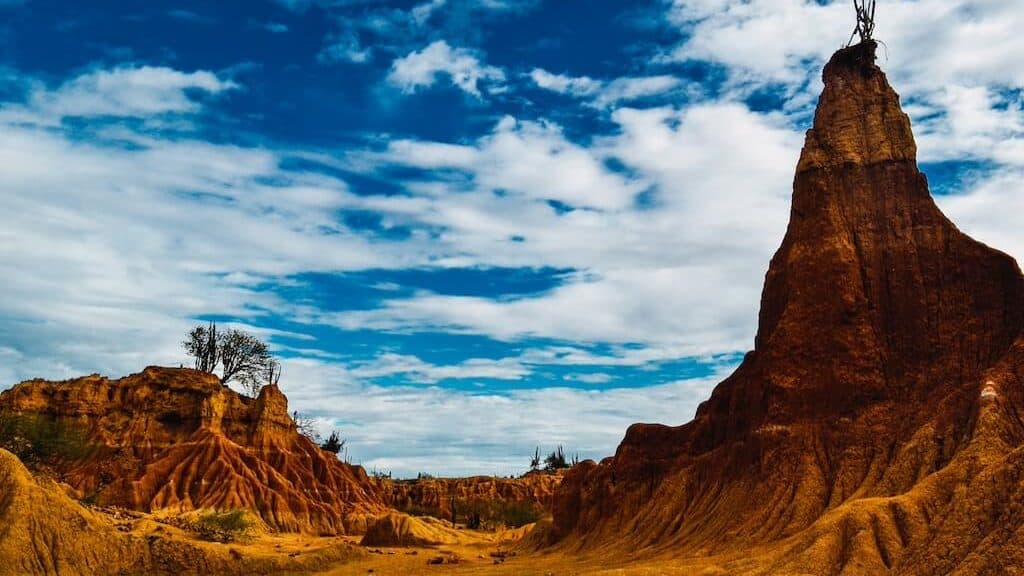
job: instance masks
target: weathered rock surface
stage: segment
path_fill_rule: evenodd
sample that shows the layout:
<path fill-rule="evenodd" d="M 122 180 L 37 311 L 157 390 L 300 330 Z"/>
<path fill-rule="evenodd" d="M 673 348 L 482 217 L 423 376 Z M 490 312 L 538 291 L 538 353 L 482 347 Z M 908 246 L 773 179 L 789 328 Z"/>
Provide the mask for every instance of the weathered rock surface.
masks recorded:
<path fill-rule="evenodd" d="M 0 560 L 0 574 L 54 574 L 60 571 L 68 574 L 113 573 L 133 554 L 132 546 L 100 519 L 73 501 L 52 481 L 36 480 L 15 456 L 0 448 Z"/>
<path fill-rule="evenodd" d="M 257 399 L 247 398 L 221 385 L 215 376 L 193 370 L 150 367 L 140 373 L 116 380 L 93 376 L 62 382 L 28 381 L 0 393 L 0 409 L 41 414 L 76 422 L 100 448 L 89 459 L 60 466 L 61 477 L 83 496 L 105 505 L 119 505 L 140 511 L 251 508 L 270 526 L 279 530 L 338 534 L 359 525 L 363 516 L 381 513 L 385 510 L 379 489 L 362 468 L 345 464 L 298 433 L 287 409 L 287 400 L 276 386 L 265 387 Z"/>
<path fill-rule="evenodd" d="M 453 544 L 459 542 L 458 532 L 442 520 L 431 517 L 413 517 L 403 514 L 391 513 L 380 517 L 370 523 L 361 541 L 362 546 L 402 547 L 419 546 L 430 546 L 442 544 Z"/>
<path fill-rule="evenodd" d="M 909 120 L 875 60 L 874 43 L 837 51 L 823 72 L 825 86 L 797 168 L 789 228 L 766 276 L 755 348 L 699 408 L 693 421 L 678 427 L 637 424 L 630 428 L 615 455 L 598 464 L 586 462 L 570 472 L 555 495 L 553 525 L 543 537 L 567 549 L 600 549 L 652 555 L 745 557 L 725 565 L 730 574 L 812 573 L 817 574 L 1003 574 L 1007 566 L 1024 566 L 1024 365 L 1024 280 L 1014 259 L 966 237 L 936 208 L 919 168 Z"/>
<path fill-rule="evenodd" d="M 537 473 L 518 478 L 506 478 L 483 476 L 460 478 L 426 478 L 415 480 L 387 481 L 384 485 L 384 500 L 391 507 L 400 510 L 436 511 L 437 515 L 443 518 L 450 518 L 452 500 L 459 502 L 499 502 L 531 505 L 542 511 L 549 510 L 555 489 L 561 481 L 562 474 Z"/>

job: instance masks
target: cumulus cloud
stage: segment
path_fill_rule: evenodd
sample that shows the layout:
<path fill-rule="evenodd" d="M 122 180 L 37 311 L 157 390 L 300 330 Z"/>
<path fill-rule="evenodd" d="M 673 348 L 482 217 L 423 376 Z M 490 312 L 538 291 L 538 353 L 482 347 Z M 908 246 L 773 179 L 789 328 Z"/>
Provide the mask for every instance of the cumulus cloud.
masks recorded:
<path fill-rule="evenodd" d="M 348 441 L 352 461 L 406 478 L 420 472 L 455 474 L 522 474 L 536 445 L 549 450 L 560 444 L 582 458 L 603 458 L 620 441 L 627 426 L 639 420 L 680 423 L 691 419 L 698 405 L 732 366 L 724 366 L 706 378 L 683 380 L 646 388 L 641 391 L 594 386 L 587 389 L 551 388 L 515 391 L 507 394 L 465 393 L 437 387 L 382 387 L 357 384 L 342 368 L 313 360 L 285 361 L 282 389 L 288 396 L 291 407 L 320 418 L 324 432 L 336 427 Z"/>
<path fill-rule="evenodd" d="M 114 98 L 122 115 L 159 115 L 200 105 L 175 99 L 184 86 L 204 86 L 214 91 L 227 85 L 211 76 L 166 73 L 128 77 L 118 72 L 94 72 L 45 93 L 41 87 L 27 104 L 7 104 L 0 109 L 0 160 L 6 168 L 0 174 L 0 212 L 11 216 L 0 231 L 0 273 L 6 278 L 0 287 L 0 315 L 5 319 L 0 345 L 16 352 L 25 360 L 5 367 L 5 382 L 37 375 L 56 377 L 98 370 L 118 374 L 152 363 L 178 364 L 178 340 L 192 317 L 213 313 L 250 319 L 287 304 L 256 286 L 270 279 L 314 269 L 335 270 L 408 265 L 405 255 L 388 253 L 387 242 L 370 249 L 370 241 L 351 232 L 336 220 L 336 212 L 351 195 L 342 181 L 314 174 L 289 172 L 281 167 L 288 151 L 217 144 L 195 139 L 157 137 L 125 125 L 101 131 L 85 142 L 51 123 L 55 114 L 108 114 Z M 111 95 L 114 85 L 126 89 L 124 94 Z M 162 85 L 170 96 L 155 90 Z M 139 83 L 145 96 L 137 97 Z"/>
<path fill-rule="evenodd" d="M 671 75 L 664 75 L 617 78 L 609 82 L 598 81 L 586 76 L 574 77 L 563 74 L 554 74 L 537 67 L 530 72 L 530 78 L 540 88 L 580 98 L 586 98 L 593 107 L 604 108 L 621 103 L 652 96 L 663 95 L 679 88 L 683 85 L 683 81 Z"/>
<path fill-rule="evenodd" d="M 389 143 L 387 152 L 378 159 L 386 162 L 428 169 L 456 169 L 471 173 L 473 187 L 490 197 L 496 193 L 517 195 L 528 200 L 546 201 L 554 200 L 576 207 L 612 210 L 626 208 L 641 190 L 637 183 L 612 172 L 603 165 L 600 157 L 567 139 L 558 126 L 547 122 L 519 121 L 508 115 L 498 122 L 491 133 L 472 146 L 409 140 L 399 140 Z M 448 217 L 459 218 L 458 213 L 448 212 Z M 457 201 L 446 205 L 457 209 Z M 439 221 L 438 224 L 458 224 Z"/>
<path fill-rule="evenodd" d="M 793 167 L 802 139 L 780 119 L 773 120 L 735 104 L 707 104 L 684 109 L 620 109 L 611 115 L 619 131 L 587 149 L 571 145 L 553 128 L 502 120 L 491 134 L 471 146 L 405 141 L 394 144 L 378 161 L 425 168 L 458 168 L 471 174 L 467 191 L 444 181 L 409 185 L 418 197 L 372 200 L 373 210 L 444 229 L 443 239 L 460 248 L 460 265 L 549 266 L 581 270 L 556 288 L 540 295 L 499 299 L 421 293 L 409 298 L 388 300 L 379 308 L 324 316 L 319 320 L 341 327 L 405 332 L 442 329 L 512 341 L 535 337 L 591 342 L 641 343 L 673 347 L 681 356 L 744 350 L 752 341 L 761 281 L 769 259 L 785 229 Z M 545 201 L 553 199 L 590 210 L 555 210 Z M 630 171 L 629 180 L 607 166 L 613 160 Z M 643 204 L 634 200 L 640 190 L 646 195 Z"/>
<path fill-rule="evenodd" d="M 487 84 L 491 89 L 499 87 L 505 78 L 504 72 L 499 68 L 482 63 L 475 52 L 462 48 L 453 48 L 443 40 L 437 40 L 420 50 L 411 52 L 405 56 L 394 60 L 387 80 L 407 93 L 411 93 L 421 88 L 433 86 L 439 76 L 445 76 L 457 87 L 467 93 L 477 97 L 481 97 L 481 85 Z"/>
<path fill-rule="evenodd" d="M 239 87 L 233 81 L 221 79 L 209 71 L 183 72 L 164 67 L 143 66 L 120 68 L 109 70 L 98 70 L 76 77 L 54 90 L 38 89 L 32 93 L 29 105 L 33 111 L 53 117 L 90 117 L 95 116 L 142 117 L 166 113 L 186 113 L 198 111 L 201 106 L 195 97 L 194 91 L 214 95 Z"/>

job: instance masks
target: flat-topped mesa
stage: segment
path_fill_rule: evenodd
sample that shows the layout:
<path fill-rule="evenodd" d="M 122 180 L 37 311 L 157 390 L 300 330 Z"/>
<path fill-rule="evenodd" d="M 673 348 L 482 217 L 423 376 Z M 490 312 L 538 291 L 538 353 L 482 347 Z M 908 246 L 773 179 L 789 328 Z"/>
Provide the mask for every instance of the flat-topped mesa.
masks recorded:
<path fill-rule="evenodd" d="M 150 367 L 139 373 L 115 381 L 96 375 L 64 382 L 28 381 L 0 393 L 0 410 L 41 414 L 83 425 L 91 442 L 100 448 L 84 461 L 60 464 L 61 477 L 82 496 L 90 496 L 99 502 L 147 511 L 245 507 L 253 510 L 272 527 L 287 531 L 340 533 L 364 527 L 365 515 L 384 512 L 383 494 L 361 467 L 348 465 L 298 433 L 288 411 L 287 399 L 277 386 L 265 386 L 257 399 L 245 397 L 220 384 L 218 377 L 195 370 Z"/>

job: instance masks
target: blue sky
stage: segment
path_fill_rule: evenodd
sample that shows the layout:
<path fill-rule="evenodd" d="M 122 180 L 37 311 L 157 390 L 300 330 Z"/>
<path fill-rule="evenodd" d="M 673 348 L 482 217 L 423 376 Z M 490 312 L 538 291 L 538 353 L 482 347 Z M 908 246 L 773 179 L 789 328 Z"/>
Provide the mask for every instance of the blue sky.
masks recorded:
<path fill-rule="evenodd" d="M 193 321 L 212 319 L 260 333 L 285 362 L 282 386 L 295 407 L 348 438 L 353 460 L 400 475 L 520 472 L 536 444 L 598 458 L 611 454 L 629 422 L 682 423 L 752 345 L 763 275 L 785 229 L 793 171 L 819 89 L 820 67 L 853 29 L 847 2 L 788 0 L 515 1 L 511 0 L 155 2 L 0 1 L 0 208 L 6 218 L 0 244 L 0 381 L 4 386 L 35 376 L 62 378 L 94 371 L 115 376 L 184 360 L 177 343 Z M 887 43 L 882 62 L 915 124 L 920 160 L 943 207 L 964 230 L 1019 257 L 1024 251 L 1019 225 L 1023 179 L 1024 7 L 982 0 L 893 0 L 879 7 L 878 37 Z"/>

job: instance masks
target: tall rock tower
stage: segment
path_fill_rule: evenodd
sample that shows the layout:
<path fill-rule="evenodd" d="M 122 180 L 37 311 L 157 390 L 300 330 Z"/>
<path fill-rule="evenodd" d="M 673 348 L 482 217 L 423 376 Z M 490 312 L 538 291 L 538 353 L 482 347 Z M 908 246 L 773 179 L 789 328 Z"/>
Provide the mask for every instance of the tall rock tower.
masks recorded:
<path fill-rule="evenodd" d="M 762 554 L 762 560 L 728 566 L 729 573 L 773 573 L 790 570 L 818 573 L 937 573 L 974 561 L 984 572 L 987 549 L 997 558 L 1024 544 L 1012 531 L 1024 528 L 1024 506 L 1010 518 L 998 510 L 1018 500 L 1024 455 L 1009 457 L 1024 440 L 1024 359 L 1020 337 L 1024 321 L 1024 281 L 1015 260 L 962 234 L 938 209 L 919 170 L 910 123 L 884 73 L 875 64 L 876 42 L 869 40 L 837 52 L 823 70 L 824 88 L 797 167 L 789 227 L 766 275 L 755 347 L 734 374 L 718 385 L 692 421 L 680 427 L 632 425 L 614 457 L 573 470 L 556 499 L 555 521 L 548 538 L 569 547 L 616 546 L 679 555 Z"/>

